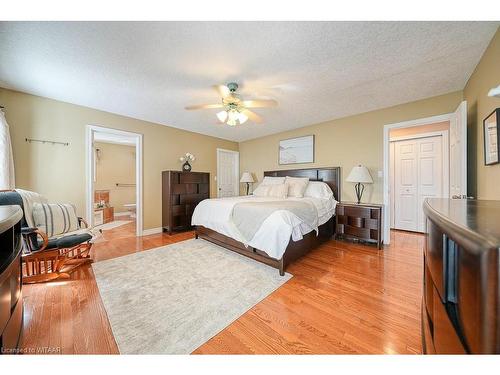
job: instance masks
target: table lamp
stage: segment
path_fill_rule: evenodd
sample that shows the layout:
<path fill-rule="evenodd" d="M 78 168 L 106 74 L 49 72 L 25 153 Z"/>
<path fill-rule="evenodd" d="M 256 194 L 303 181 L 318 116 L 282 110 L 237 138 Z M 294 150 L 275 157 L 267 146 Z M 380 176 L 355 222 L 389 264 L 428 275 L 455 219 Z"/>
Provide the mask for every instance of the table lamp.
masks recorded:
<path fill-rule="evenodd" d="M 356 183 L 355 188 L 357 199 L 357 203 L 360 204 L 362 196 L 364 189 L 364 182 L 369 184 L 374 183 L 368 169 L 365 166 L 359 165 L 352 169 L 346 180 L 348 182 Z"/>
<path fill-rule="evenodd" d="M 246 195 L 250 194 L 249 193 L 249 188 L 250 184 L 254 182 L 254 180 L 251 173 L 247 172 L 244 172 L 240 180 L 241 183 L 246 183 Z"/>

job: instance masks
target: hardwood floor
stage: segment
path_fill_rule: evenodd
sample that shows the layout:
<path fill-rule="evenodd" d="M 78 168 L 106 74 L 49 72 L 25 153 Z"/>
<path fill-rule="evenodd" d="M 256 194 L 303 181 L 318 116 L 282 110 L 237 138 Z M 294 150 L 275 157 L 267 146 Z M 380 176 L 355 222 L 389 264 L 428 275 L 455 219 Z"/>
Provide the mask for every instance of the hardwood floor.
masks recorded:
<path fill-rule="evenodd" d="M 421 353 L 420 306 L 422 291 L 422 235 L 396 231 L 391 234 L 391 244 L 380 251 L 371 246 L 331 240 L 290 266 L 287 271 L 293 274 L 293 278 L 213 338 L 195 350 L 195 354 L 264 353 L 274 354 L 353 353 Z M 77 353 L 112 354 L 118 352 L 90 265 L 73 272 L 71 280 L 23 286 L 25 314 L 22 347 L 27 349 L 48 348 L 57 353 Z M 194 237 L 192 232 L 170 235 L 160 234 L 137 238 L 132 223 L 104 232 L 102 239 L 93 246 L 94 261 L 100 261 L 173 243 Z"/>

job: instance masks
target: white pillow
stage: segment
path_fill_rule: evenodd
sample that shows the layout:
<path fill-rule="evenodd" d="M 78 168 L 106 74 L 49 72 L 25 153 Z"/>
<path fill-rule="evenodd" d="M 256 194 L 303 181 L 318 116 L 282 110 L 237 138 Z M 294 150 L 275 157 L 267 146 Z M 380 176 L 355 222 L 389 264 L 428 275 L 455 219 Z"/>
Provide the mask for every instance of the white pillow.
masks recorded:
<path fill-rule="evenodd" d="M 262 185 L 280 185 L 285 183 L 285 177 L 273 177 L 265 176 L 261 184 Z"/>
<path fill-rule="evenodd" d="M 33 218 L 35 226 L 37 227 L 51 237 L 69 232 L 76 231 L 79 227 L 78 217 L 77 216 L 75 206 L 71 204 L 47 204 L 35 203 L 33 206 Z"/>
<path fill-rule="evenodd" d="M 318 198 L 325 199 L 330 199 L 333 197 L 333 193 L 330 187 L 325 182 L 317 181 L 310 181 L 304 193 L 304 197 Z"/>
<path fill-rule="evenodd" d="M 262 184 L 253 192 L 254 196 L 261 197 L 271 197 L 275 198 L 284 199 L 287 197 L 287 193 L 288 189 L 287 185 L 283 184 L 277 185 L 276 184 L 270 185 L 262 185 Z"/>
<path fill-rule="evenodd" d="M 268 189 L 270 185 L 265 185 L 261 183 L 262 184 L 259 184 L 257 188 L 254 189 L 253 194 L 254 196 L 263 197 L 267 196 Z"/>
<path fill-rule="evenodd" d="M 309 178 L 291 177 L 287 176 L 285 180 L 285 183 L 288 187 L 288 194 L 286 194 L 290 197 L 295 197 L 302 198 L 307 187 L 309 183 Z"/>

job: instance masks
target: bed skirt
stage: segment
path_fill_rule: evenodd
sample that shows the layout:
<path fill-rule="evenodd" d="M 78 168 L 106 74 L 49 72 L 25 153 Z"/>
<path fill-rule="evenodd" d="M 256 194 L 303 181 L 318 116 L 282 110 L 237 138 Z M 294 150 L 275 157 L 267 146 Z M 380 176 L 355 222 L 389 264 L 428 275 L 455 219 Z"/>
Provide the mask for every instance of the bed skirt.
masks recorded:
<path fill-rule="evenodd" d="M 335 221 L 333 216 L 331 219 L 319 227 L 319 234 L 313 231 L 303 236 L 302 240 L 296 242 L 291 240 L 288 245 L 282 258 L 278 260 L 270 257 L 263 251 L 249 246 L 247 247 L 242 243 L 208 228 L 201 226 L 195 226 L 195 232 L 196 238 L 201 238 L 238 253 L 278 269 L 281 276 L 283 276 L 288 265 L 306 254 L 323 243 L 331 239 L 334 233 L 334 229 Z"/>

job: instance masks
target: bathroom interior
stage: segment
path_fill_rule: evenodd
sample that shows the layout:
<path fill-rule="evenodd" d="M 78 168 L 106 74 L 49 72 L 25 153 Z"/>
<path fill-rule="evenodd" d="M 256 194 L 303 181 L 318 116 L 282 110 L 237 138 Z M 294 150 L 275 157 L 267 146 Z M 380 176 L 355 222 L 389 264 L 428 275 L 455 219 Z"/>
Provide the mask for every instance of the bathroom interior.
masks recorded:
<path fill-rule="evenodd" d="M 115 231 L 135 233 L 136 217 L 136 150 L 134 140 L 103 133 L 96 133 L 94 140 L 94 160 L 95 164 L 94 173 L 94 225 L 105 231 L 111 230 Z"/>

